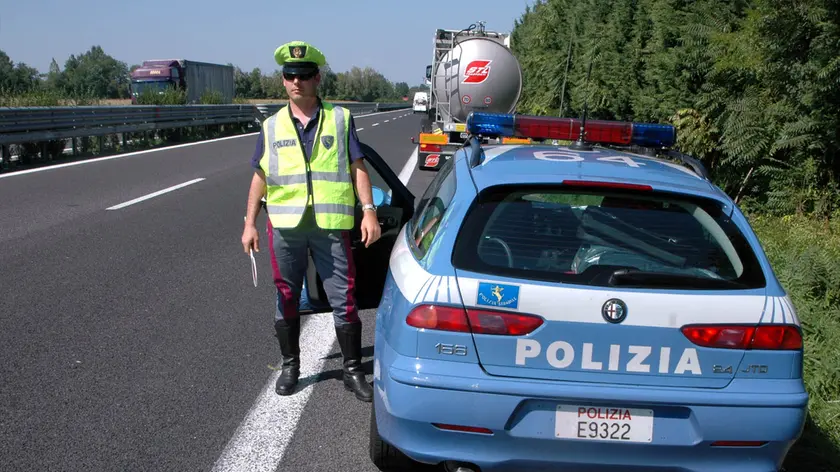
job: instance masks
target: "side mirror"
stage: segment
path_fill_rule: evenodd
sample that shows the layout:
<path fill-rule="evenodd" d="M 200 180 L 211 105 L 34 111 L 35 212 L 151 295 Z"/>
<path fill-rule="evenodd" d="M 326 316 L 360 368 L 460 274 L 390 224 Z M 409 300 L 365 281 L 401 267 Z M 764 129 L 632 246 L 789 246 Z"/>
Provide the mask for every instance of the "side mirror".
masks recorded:
<path fill-rule="evenodd" d="M 377 207 L 385 206 L 390 204 L 390 196 L 380 188 L 372 185 L 373 204 Z"/>

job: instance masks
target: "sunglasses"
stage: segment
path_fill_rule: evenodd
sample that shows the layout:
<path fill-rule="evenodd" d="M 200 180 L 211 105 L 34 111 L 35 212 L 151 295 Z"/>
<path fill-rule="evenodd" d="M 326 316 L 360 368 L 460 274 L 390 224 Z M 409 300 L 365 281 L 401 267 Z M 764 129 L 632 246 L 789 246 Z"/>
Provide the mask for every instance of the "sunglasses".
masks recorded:
<path fill-rule="evenodd" d="M 309 80 L 313 78 L 317 75 L 317 72 L 311 72 L 299 74 L 284 72 L 283 75 L 284 79 L 288 81 L 293 81 L 297 78 L 301 80 L 301 81 L 305 81 Z"/>

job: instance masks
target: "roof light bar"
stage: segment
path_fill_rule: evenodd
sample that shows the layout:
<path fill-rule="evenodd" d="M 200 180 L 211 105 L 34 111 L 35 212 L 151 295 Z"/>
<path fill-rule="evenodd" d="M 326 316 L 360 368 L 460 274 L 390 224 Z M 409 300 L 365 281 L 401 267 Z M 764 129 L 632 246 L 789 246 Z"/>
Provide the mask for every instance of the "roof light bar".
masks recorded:
<path fill-rule="evenodd" d="M 526 115 L 502 114 L 472 111 L 467 119 L 467 129 L 470 133 L 491 137 L 509 137 L 539 139 L 552 139 L 574 141 L 580 136 L 581 121 L 577 119 Z M 587 120 L 585 126 L 585 141 L 591 143 L 627 145 L 635 145 L 647 147 L 672 147 L 676 141 L 676 131 L 674 126 L 665 124 L 624 122 L 597 120 Z"/>

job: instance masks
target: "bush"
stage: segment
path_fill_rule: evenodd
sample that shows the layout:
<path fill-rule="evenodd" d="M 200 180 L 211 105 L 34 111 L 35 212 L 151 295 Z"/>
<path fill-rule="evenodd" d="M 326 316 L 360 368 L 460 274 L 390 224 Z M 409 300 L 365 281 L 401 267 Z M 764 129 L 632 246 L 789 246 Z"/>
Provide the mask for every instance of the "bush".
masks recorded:
<path fill-rule="evenodd" d="M 208 90 L 203 92 L 199 100 L 199 104 L 225 104 L 224 95 L 223 97 L 222 93 L 216 90 Z"/>
<path fill-rule="evenodd" d="M 168 87 L 161 91 L 157 91 L 150 89 L 146 89 L 137 96 L 137 104 L 142 105 L 182 105 L 186 104 L 186 94 L 184 90 L 176 89 L 172 87 Z"/>
<path fill-rule="evenodd" d="M 783 216 L 751 215 L 750 222 L 758 235 L 777 276 L 790 295 L 802 324 L 804 335 L 804 374 L 806 387 L 810 395 L 809 413 L 810 417 L 803 436 L 791 451 L 785 464 L 787 471 L 840 471 L 840 214 L 835 213 L 832 219 L 818 219 L 802 215 Z"/>
<path fill-rule="evenodd" d="M 7 89 L 0 89 L 0 107 L 41 107 L 64 106 L 81 106 L 100 105 L 101 99 L 87 95 L 69 95 L 65 92 L 45 87 L 41 87 L 33 90 L 21 93 L 16 93 Z"/>

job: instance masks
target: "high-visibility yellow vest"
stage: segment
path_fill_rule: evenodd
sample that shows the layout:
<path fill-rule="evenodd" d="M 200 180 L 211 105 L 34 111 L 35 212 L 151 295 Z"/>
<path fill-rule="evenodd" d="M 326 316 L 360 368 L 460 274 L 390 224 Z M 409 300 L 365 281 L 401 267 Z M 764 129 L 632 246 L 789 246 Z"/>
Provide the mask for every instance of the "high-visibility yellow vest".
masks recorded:
<path fill-rule="evenodd" d="M 319 114 L 315 140 L 309 162 L 305 159 L 304 146 L 298 136 L 288 105 L 282 108 L 264 122 L 264 151 L 260 161 L 260 166 L 267 177 L 266 206 L 272 226 L 276 228 L 292 228 L 297 227 L 308 204 L 312 206 L 317 224 L 320 228 L 334 230 L 348 230 L 353 227 L 356 198 L 350 171 L 349 154 L 350 114 L 348 109 L 323 102 Z"/>

